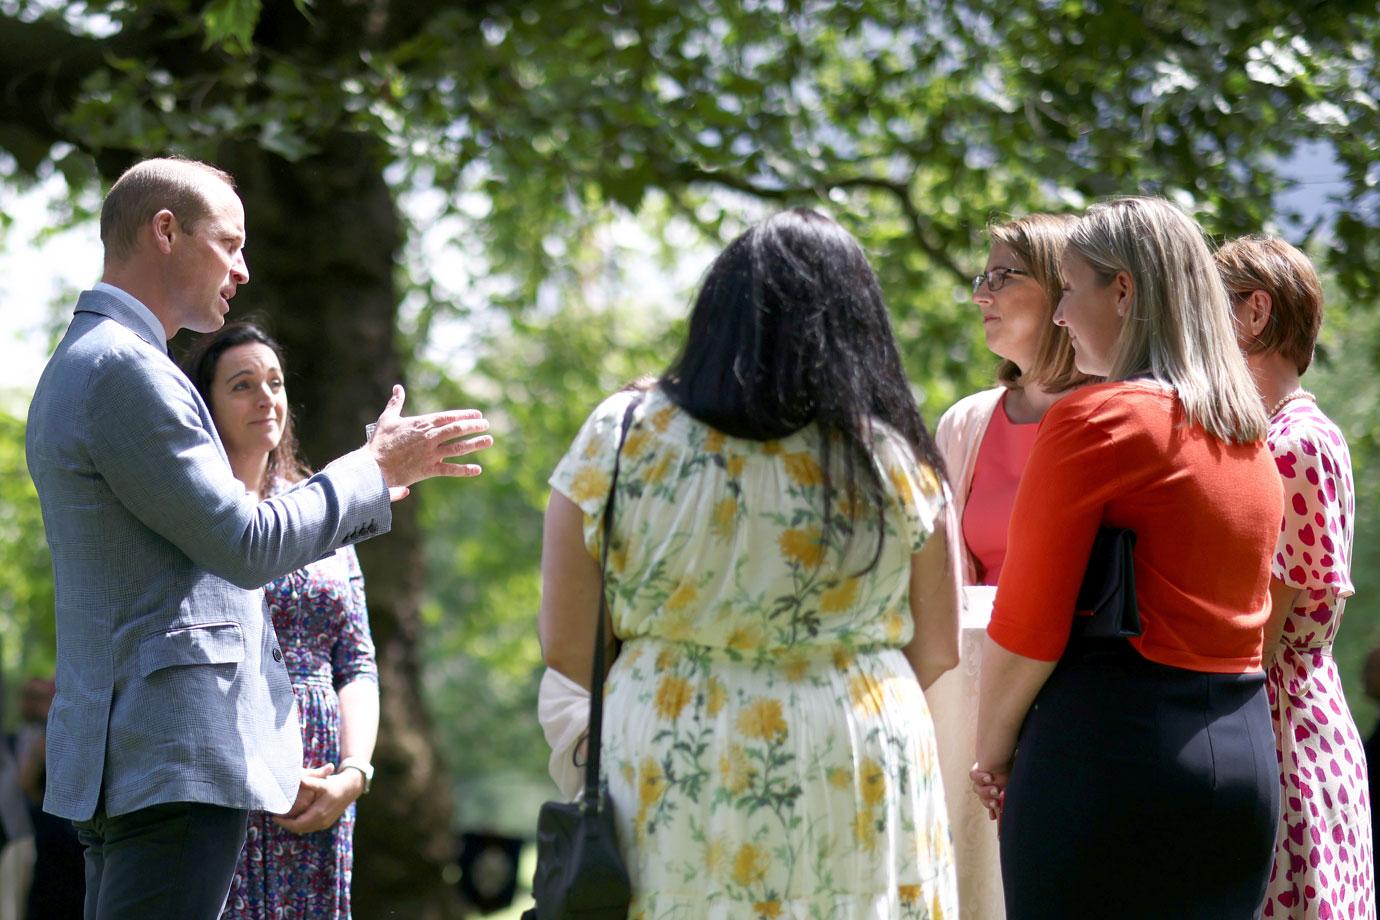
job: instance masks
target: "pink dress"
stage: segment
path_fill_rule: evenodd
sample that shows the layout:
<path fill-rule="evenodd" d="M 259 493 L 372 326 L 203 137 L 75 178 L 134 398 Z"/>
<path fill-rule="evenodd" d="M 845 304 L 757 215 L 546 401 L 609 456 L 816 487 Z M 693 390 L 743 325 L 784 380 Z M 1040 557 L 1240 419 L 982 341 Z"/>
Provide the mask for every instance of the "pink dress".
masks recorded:
<path fill-rule="evenodd" d="M 1311 401 L 1300 399 L 1287 404 L 1270 422 L 1268 442 L 1284 485 L 1286 510 L 1272 568 L 1273 577 L 1301 590 L 1296 606 L 1286 615 L 1279 652 L 1267 667 L 1267 683 L 1281 769 L 1281 822 L 1263 917 L 1298 920 L 1376 917 L 1366 753 L 1345 700 L 1332 649 L 1347 598 L 1353 593 L 1350 571 L 1355 509 L 1351 457 L 1341 432 Z"/>
<path fill-rule="evenodd" d="M 1005 410 L 1003 397 L 989 423 L 978 452 L 972 481 L 963 512 L 962 525 L 965 543 L 976 560 L 980 584 L 996 585 L 1006 555 L 1008 531 L 1016 491 L 1039 429 L 1039 422 L 1020 424 L 1011 421 Z"/>

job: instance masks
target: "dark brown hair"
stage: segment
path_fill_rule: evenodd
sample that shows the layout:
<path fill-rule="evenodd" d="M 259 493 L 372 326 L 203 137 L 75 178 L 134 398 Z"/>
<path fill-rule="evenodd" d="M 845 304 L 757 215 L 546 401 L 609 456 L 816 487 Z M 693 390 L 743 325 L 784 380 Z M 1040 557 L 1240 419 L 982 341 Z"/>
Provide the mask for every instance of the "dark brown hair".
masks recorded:
<path fill-rule="evenodd" d="M 182 369 L 210 408 L 211 402 L 211 390 L 219 361 L 227 350 L 244 344 L 261 344 L 273 351 L 282 367 L 285 362 L 282 347 L 258 325 L 252 322 L 242 321 L 227 324 L 218 331 L 201 336 L 193 345 L 182 361 Z M 310 477 L 313 472 L 300 455 L 290 408 L 284 422 L 282 436 L 277 446 L 269 453 L 265 477 L 264 487 L 266 494 L 278 480 L 291 483 Z"/>

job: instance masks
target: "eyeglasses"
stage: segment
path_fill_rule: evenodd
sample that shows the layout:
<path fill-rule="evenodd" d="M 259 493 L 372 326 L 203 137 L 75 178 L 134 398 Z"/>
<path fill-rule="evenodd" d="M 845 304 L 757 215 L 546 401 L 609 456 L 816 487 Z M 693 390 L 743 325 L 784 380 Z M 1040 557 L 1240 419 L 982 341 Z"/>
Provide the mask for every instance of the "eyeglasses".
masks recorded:
<path fill-rule="evenodd" d="M 1029 272 L 1015 268 L 999 267 L 984 273 L 976 275 L 973 279 L 973 291 L 975 295 L 985 282 L 990 291 L 995 293 L 1004 287 L 1009 275 L 1030 276 Z"/>

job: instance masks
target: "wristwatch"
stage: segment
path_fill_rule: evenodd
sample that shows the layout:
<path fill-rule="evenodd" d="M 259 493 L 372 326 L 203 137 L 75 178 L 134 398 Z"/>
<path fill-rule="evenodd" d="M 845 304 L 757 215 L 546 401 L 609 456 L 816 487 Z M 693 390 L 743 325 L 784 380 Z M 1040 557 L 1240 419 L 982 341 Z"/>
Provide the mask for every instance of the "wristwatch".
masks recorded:
<path fill-rule="evenodd" d="M 354 757 L 346 757 L 341 760 L 335 771 L 336 775 L 347 769 L 357 770 L 363 778 L 364 782 L 363 794 L 367 794 L 370 790 L 374 773 L 374 767 L 362 758 Z"/>

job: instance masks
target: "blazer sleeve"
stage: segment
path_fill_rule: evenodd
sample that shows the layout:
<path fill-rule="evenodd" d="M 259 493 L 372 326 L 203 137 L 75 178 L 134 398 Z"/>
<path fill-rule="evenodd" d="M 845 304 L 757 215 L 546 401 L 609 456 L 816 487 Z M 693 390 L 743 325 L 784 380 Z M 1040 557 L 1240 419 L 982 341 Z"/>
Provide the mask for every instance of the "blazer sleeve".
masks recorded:
<path fill-rule="evenodd" d="M 92 462 L 126 510 L 204 569 L 242 588 L 252 589 L 315 560 L 341 546 L 390 530 L 391 518 L 387 489 L 374 459 L 362 450 L 347 454 L 295 489 L 256 503 L 235 478 L 219 444 L 204 423 L 198 398 L 186 379 L 171 362 L 153 360 L 133 349 L 116 347 L 94 366 L 87 386 L 101 398 L 87 401 Z"/>

